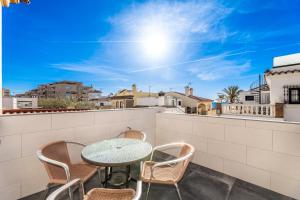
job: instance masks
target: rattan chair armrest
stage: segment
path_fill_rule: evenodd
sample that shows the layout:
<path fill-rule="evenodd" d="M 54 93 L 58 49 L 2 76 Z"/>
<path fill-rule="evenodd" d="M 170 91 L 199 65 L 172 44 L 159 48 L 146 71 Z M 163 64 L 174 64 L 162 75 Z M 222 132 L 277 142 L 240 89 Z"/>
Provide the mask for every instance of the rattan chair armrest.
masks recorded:
<path fill-rule="evenodd" d="M 191 156 L 192 158 L 193 152 L 190 153 L 182 157 L 174 159 L 168 161 L 160 162 L 156 162 L 152 167 L 152 171 L 155 168 L 165 166 L 171 166 L 184 161 L 190 158 Z"/>
<path fill-rule="evenodd" d="M 50 164 L 55 165 L 59 167 L 63 168 L 66 174 L 67 180 L 69 183 L 70 179 L 70 171 L 68 165 L 62 162 L 57 161 L 49 158 L 43 155 L 41 151 L 39 150 L 38 149 L 37 154 L 38 159 L 42 161 L 43 162 L 49 163 Z"/>
<path fill-rule="evenodd" d="M 58 198 L 61 193 L 69 189 L 74 186 L 78 185 L 79 187 L 79 195 L 80 195 L 79 199 L 83 199 L 83 186 L 80 180 L 81 179 L 75 179 L 71 181 L 62 186 L 49 195 L 46 200 L 56 200 Z"/>
<path fill-rule="evenodd" d="M 167 149 L 180 147 L 184 145 L 184 143 L 168 143 L 170 144 L 166 144 L 154 147 L 151 154 L 150 160 L 154 159 L 153 158 L 153 155 L 155 151 L 159 150 L 162 151 Z"/>
<path fill-rule="evenodd" d="M 142 181 L 140 180 L 137 181 L 136 191 L 135 195 L 132 200 L 139 200 L 141 198 L 142 192 Z"/>

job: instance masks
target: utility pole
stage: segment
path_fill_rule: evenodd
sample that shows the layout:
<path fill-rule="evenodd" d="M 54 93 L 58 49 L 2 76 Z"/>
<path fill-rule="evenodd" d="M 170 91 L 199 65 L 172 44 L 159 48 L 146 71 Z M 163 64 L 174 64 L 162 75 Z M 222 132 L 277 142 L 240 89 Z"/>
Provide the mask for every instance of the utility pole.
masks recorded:
<path fill-rule="evenodd" d="M 151 85 L 149 85 L 149 98 L 151 95 L 150 96 L 151 92 L 150 94 L 151 89 Z"/>

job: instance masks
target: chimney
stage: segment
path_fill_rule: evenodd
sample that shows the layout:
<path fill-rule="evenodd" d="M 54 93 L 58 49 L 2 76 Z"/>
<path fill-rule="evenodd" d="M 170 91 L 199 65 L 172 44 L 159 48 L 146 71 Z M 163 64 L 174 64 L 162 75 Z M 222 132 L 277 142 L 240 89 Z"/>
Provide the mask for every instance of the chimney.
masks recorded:
<path fill-rule="evenodd" d="M 188 96 L 189 96 L 190 89 L 189 86 L 185 86 L 185 95 Z"/>
<path fill-rule="evenodd" d="M 133 84 L 132 87 L 132 91 L 134 94 L 138 91 L 137 90 L 136 84 Z"/>
<path fill-rule="evenodd" d="M 189 87 L 190 86 L 185 86 L 185 95 L 188 96 L 193 95 L 193 88 Z"/>
<path fill-rule="evenodd" d="M 193 95 L 193 88 L 189 88 L 189 95 Z"/>

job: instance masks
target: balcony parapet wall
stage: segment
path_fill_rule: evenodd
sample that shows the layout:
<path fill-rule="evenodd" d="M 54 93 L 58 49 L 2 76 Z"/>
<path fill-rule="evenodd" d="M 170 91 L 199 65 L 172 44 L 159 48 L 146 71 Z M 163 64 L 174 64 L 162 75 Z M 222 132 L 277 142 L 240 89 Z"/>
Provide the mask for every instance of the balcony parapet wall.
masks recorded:
<path fill-rule="evenodd" d="M 196 147 L 196 153 L 193 162 L 209 168 L 238 178 L 285 195 L 298 199 L 300 199 L 300 194 L 299 190 L 300 186 L 300 122 L 287 122 L 274 118 L 265 118 L 255 119 L 248 116 L 223 116 L 217 117 L 158 113 L 156 116 L 156 145 L 177 141 L 184 141 L 190 143 Z"/>

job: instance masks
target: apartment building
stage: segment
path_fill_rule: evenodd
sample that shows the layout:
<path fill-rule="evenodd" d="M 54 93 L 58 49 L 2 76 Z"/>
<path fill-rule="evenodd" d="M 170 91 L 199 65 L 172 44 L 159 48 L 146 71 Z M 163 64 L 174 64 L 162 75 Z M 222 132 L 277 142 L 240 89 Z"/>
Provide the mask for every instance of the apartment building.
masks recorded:
<path fill-rule="evenodd" d="M 38 88 L 28 91 L 23 94 L 17 96 L 28 97 L 49 98 L 71 99 L 82 101 L 87 101 L 93 96 L 101 95 L 101 91 L 95 89 L 91 86 L 84 86 L 83 83 L 74 81 L 59 81 L 61 82 L 56 82 L 47 84 L 39 85 Z"/>
<path fill-rule="evenodd" d="M 11 95 L 11 93 L 9 89 L 3 88 L 2 91 L 2 97 L 10 97 Z"/>

